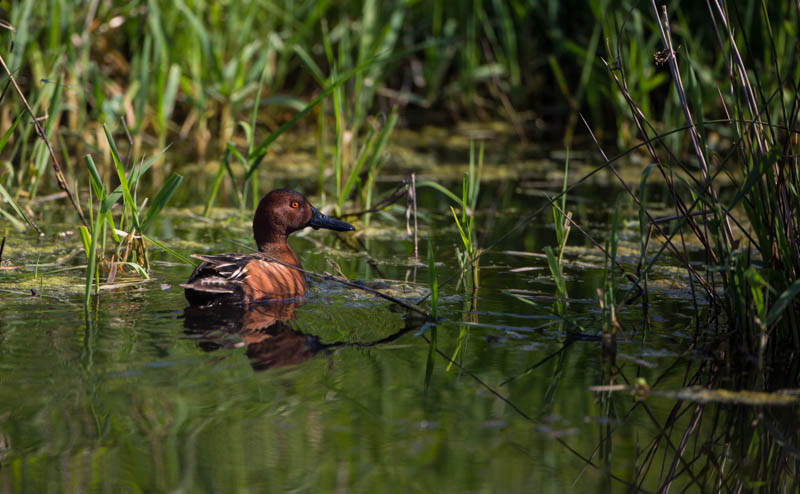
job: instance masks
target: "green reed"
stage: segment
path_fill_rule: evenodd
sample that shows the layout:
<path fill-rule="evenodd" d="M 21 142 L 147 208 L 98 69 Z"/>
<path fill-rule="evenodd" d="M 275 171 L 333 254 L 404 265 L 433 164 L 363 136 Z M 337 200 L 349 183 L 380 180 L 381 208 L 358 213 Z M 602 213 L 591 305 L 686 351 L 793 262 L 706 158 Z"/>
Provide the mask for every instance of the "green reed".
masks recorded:
<path fill-rule="evenodd" d="M 631 121 L 641 135 L 651 164 L 642 172 L 639 194 L 622 182 L 639 208 L 640 259 L 637 275 L 646 315 L 648 270 L 667 253 L 685 270 L 689 294 L 695 302 L 696 341 L 717 335 L 713 348 L 725 348 L 712 368 L 704 371 L 698 382 L 713 388 L 721 378 L 725 387 L 764 391 L 796 386 L 798 371 L 800 302 L 799 236 L 800 180 L 795 110 L 800 106 L 799 80 L 790 34 L 785 30 L 786 6 L 753 2 L 706 5 L 704 30 L 711 26 L 721 36 L 704 45 L 697 36 L 682 37 L 680 46 L 675 38 L 694 29 L 697 19 L 683 18 L 680 11 L 649 6 L 642 13 L 654 22 L 647 27 L 659 43 L 659 56 L 670 82 L 668 97 L 681 131 L 664 138 L 658 136 L 662 115 L 658 112 L 658 122 L 649 120 L 655 110 L 646 108 L 647 88 L 632 82 L 637 66 L 629 67 L 622 51 L 617 51 L 617 66 L 610 66 L 610 77 L 631 110 Z M 710 459 L 690 459 L 677 452 L 661 489 L 667 491 L 680 465 L 698 464 L 689 473 L 699 487 L 724 484 L 733 491 L 759 484 L 768 492 L 796 488 L 797 466 L 790 456 L 785 435 L 774 427 L 754 427 L 751 414 L 737 413 L 716 428 L 715 437 L 723 437 L 733 463 L 724 476 L 714 463 L 721 451 L 715 449 Z M 615 277 L 607 275 L 601 295 L 604 313 L 604 334 L 615 330 Z M 647 199 L 656 175 L 674 214 L 657 219 L 648 207 Z M 607 248 L 607 274 L 616 256 L 614 246 L 619 210 L 618 206 Z M 724 120 L 710 120 L 705 117 L 722 104 Z M 699 63 L 711 53 L 717 58 L 716 67 Z M 703 407 L 690 406 L 699 421 Z M 689 243 L 699 246 L 699 255 L 686 248 Z M 722 135 L 728 137 L 723 146 L 713 142 Z M 694 429 L 687 429 L 684 439 L 693 440 Z M 655 254 L 648 252 L 650 244 L 659 246 Z M 645 92 L 643 101 L 634 95 Z"/>
<path fill-rule="evenodd" d="M 188 259 L 165 246 L 157 240 L 148 235 L 148 231 L 170 199 L 183 179 L 180 175 L 174 174 L 165 182 L 148 205 L 148 198 L 138 202 L 138 187 L 142 177 L 153 165 L 160 156 L 157 155 L 131 167 L 130 171 L 126 172 L 114 139 L 108 127 L 104 127 L 119 185 L 110 193 L 106 187 L 91 155 L 85 155 L 85 161 L 91 184 L 88 204 L 90 228 L 81 225 L 80 233 L 87 259 L 86 277 L 84 297 L 85 309 L 89 309 L 92 286 L 99 292 L 100 280 L 100 266 L 97 261 L 99 256 L 103 260 L 106 244 L 108 230 L 117 245 L 109 263 L 109 273 L 115 273 L 119 266 L 131 268 L 141 276 L 148 278 L 149 262 L 146 240 L 155 244 L 183 262 L 193 264 Z M 116 221 L 112 213 L 112 208 L 122 198 L 121 212 Z M 98 207 L 95 214 L 91 193 L 97 200 Z"/>
<path fill-rule="evenodd" d="M 480 250 L 477 244 L 477 236 L 474 227 L 475 211 L 479 194 L 484 158 L 484 145 L 482 141 L 476 154 L 475 142 L 471 140 L 469 167 L 462 180 L 462 192 L 461 199 L 456 201 L 461 209 L 460 216 L 451 205 L 450 209 L 459 233 L 463 249 L 457 248 L 456 253 L 462 272 L 469 268 L 472 274 L 472 289 L 477 291 L 479 276 L 479 264 Z M 417 185 L 431 186 L 442 192 L 447 190 L 433 182 L 424 181 Z M 453 197 L 453 193 L 448 193 L 448 197 Z"/>
<path fill-rule="evenodd" d="M 566 208 L 567 193 L 569 170 L 569 151 L 567 150 L 564 167 L 562 189 L 558 198 L 553 201 L 552 211 L 555 230 L 557 255 L 554 253 L 552 247 L 548 246 L 544 249 L 549 270 L 554 281 L 556 289 L 554 308 L 554 313 L 566 318 L 566 300 L 568 296 L 563 273 L 563 258 L 564 252 L 571 228 L 571 219 L 572 215 Z"/>
<path fill-rule="evenodd" d="M 602 318 L 602 329 L 604 337 L 614 338 L 618 327 L 617 318 L 617 311 L 619 284 L 619 278 L 617 274 L 617 253 L 619 242 L 620 218 L 620 208 L 622 195 L 617 200 L 615 209 L 611 217 L 609 232 L 605 241 L 605 251 L 603 277 L 603 287 L 598 289 L 598 294 Z"/>
<path fill-rule="evenodd" d="M 309 3 L 233 0 L 222 9 L 216 2 L 140 0 L 121 4 L 103 2 L 75 5 L 67 0 L 48 0 L 48 9 L 38 9 L 35 0 L 8 3 L 9 21 L 14 30 L 0 29 L 0 43 L 14 48 L 8 62 L 14 73 L 25 73 L 24 89 L 38 115 L 47 111 L 49 134 L 66 125 L 69 133 L 53 138 L 82 155 L 85 149 L 106 147 L 99 123 L 127 116 L 136 155 L 147 145 L 162 150 L 168 142 L 182 141 L 200 157 L 219 157 L 232 141 L 240 144 L 236 131 L 252 112 L 272 130 L 286 120 L 280 113 L 303 110 L 318 88 L 328 88 L 356 67 L 346 85 L 336 85 L 324 113 L 331 115 L 338 130 L 333 158 L 337 204 L 373 130 L 369 115 L 390 114 L 389 108 L 410 104 L 446 109 L 449 99 L 464 107 L 480 101 L 504 99 L 512 112 L 522 80 L 527 53 L 527 37 L 514 31 L 536 10 L 526 7 L 511 8 L 500 2 L 464 4 L 450 10 L 441 3 L 321 2 Z M 10 159 L 27 163 L 33 154 L 35 164 L 17 180 L 35 195 L 46 169 L 39 144 L 32 149 L 32 125 L 21 125 Z M 244 156 L 249 166 L 244 173 L 250 178 L 263 146 Z M 159 184 L 169 174 L 157 162 L 153 168 L 153 182 Z M 17 111 L 2 113 L 1 129 L 8 129 Z M 368 201 L 372 190 L 368 183 L 359 186 L 362 201 Z M 403 79 L 414 82 L 411 86 L 397 84 Z M 378 57 L 388 62 L 371 63 Z"/>

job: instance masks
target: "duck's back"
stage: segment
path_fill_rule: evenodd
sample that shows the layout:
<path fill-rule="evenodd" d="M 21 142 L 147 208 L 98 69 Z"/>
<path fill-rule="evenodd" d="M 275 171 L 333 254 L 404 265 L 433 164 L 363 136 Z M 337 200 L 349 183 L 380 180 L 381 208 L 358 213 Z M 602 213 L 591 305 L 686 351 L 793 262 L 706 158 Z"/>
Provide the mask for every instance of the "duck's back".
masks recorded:
<path fill-rule="evenodd" d="M 201 306 L 219 304 L 242 303 L 247 304 L 258 300 L 299 298 L 305 296 L 306 284 L 303 273 L 291 267 L 300 265 L 292 252 L 291 257 L 282 263 L 273 261 L 271 257 L 259 254 L 244 255 L 238 254 L 202 255 L 192 255 L 203 261 L 195 270 L 187 283 L 182 285 L 185 289 L 185 296 L 191 305 Z"/>

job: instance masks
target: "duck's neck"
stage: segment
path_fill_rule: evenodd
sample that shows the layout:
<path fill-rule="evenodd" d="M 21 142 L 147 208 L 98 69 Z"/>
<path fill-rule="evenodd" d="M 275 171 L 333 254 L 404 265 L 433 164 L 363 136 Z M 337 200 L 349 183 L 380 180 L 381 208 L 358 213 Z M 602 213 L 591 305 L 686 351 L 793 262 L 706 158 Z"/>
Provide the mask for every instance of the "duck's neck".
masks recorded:
<path fill-rule="evenodd" d="M 273 251 L 282 247 L 288 249 L 287 236 L 286 234 L 281 234 L 273 232 L 256 231 L 254 234 L 255 240 L 258 247 L 259 251 L 264 252 Z"/>
<path fill-rule="evenodd" d="M 281 242 L 275 242 L 259 243 L 259 251 L 267 255 L 284 263 L 299 267 L 302 267 L 299 260 L 286 241 L 284 236 L 284 240 Z"/>
<path fill-rule="evenodd" d="M 254 219 L 252 224 L 253 232 L 256 244 L 260 252 L 266 252 L 282 245 L 288 247 L 286 229 L 275 223 L 275 218 L 269 214 L 269 205 L 262 200 L 255 212 Z"/>

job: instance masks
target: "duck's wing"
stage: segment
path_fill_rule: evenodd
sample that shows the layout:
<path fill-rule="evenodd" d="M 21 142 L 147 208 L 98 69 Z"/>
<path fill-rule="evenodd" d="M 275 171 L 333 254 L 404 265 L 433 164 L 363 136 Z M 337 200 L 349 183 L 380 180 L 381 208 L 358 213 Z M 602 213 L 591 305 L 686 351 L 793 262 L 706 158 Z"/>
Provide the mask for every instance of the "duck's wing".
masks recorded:
<path fill-rule="evenodd" d="M 239 254 L 200 255 L 194 254 L 190 256 L 203 261 L 194 271 L 187 283 L 179 285 L 185 289 L 185 295 L 191 305 L 208 305 L 216 303 L 232 303 L 243 302 L 243 285 L 247 272 L 247 265 L 250 260 L 250 256 Z"/>
<path fill-rule="evenodd" d="M 204 261 L 197 267 L 187 283 L 181 285 L 185 290 L 186 297 L 190 304 L 200 306 L 220 304 L 241 303 L 247 304 L 254 301 L 269 299 L 292 299 L 305 296 L 306 284 L 303 273 L 286 263 L 275 262 L 271 259 L 259 255 L 229 254 L 191 256 Z M 296 258 L 292 253 L 292 260 L 297 264 Z"/>

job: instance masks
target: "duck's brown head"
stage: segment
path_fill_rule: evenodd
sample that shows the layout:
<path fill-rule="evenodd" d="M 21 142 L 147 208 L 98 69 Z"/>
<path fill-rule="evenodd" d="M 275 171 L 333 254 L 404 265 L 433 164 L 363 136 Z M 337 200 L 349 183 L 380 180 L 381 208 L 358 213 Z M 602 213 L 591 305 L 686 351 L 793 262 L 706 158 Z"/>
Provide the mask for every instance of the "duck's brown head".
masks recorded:
<path fill-rule="evenodd" d="M 308 200 L 301 194 L 295 191 L 286 189 L 278 189 L 269 193 L 262 198 L 256 211 L 253 222 L 253 230 L 256 243 L 261 251 L 265 251 L 268 244 L 285 244 L 287 236 L 293 232 L 306 227 L 323 228 L 339 231 L 350 231 L 356 229 L 351 225 L 343 221 L 328 217 L 310 204 Z"/>

